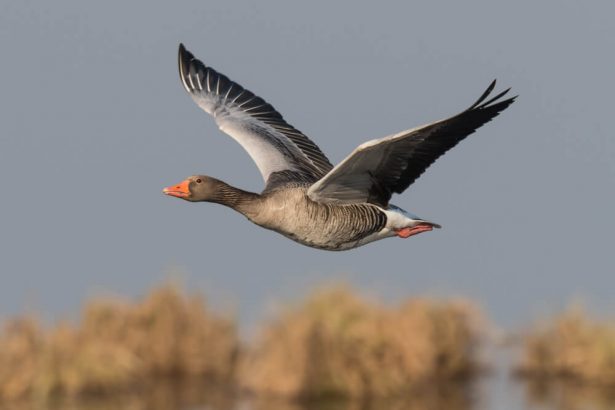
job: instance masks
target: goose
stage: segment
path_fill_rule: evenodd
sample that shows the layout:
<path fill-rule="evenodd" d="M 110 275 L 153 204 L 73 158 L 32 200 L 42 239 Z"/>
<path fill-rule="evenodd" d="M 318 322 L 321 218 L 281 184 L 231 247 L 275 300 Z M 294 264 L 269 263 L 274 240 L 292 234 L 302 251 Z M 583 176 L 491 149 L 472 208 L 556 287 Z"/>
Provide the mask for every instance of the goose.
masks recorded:
<path fill-rule="evenodd" d="M 351 249 L 388 237 L 407 238 L 441 226 L 417 216 L 389 202 L 393 193 L 402 193 L 434 162 L 443 154 L 509 106 L 518 96 L 502 100 L 509 88 L 488 99 L 496 84 L 495 79 L 476 102 L 464 111 L 449 118 L 363 143 L 335 167 L 312 140 L 288 123 L 274 107 L 263 99 L 202 62 L 180 43 L 178 55 L 179 73 L 182 85 L 198 106 L 213 117 L 219 128 L 239 143 L 253 159 L 265 182 L 264 190 L 260 194 L 246 191 L 207 175 L 193 175 L 179 183 L 162 189 L 164 194 L 192 202 L 212 202 L 232 208 L 257 225 L 279 233 L 301 244 L 320 249 L 338 251 Z"/>

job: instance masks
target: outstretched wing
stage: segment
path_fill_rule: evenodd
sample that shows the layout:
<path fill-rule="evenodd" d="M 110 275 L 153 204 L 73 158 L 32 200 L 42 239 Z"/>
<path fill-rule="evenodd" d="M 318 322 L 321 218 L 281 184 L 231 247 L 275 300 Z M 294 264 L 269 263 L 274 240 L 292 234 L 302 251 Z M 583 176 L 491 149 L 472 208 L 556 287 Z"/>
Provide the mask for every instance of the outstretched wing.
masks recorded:
<path fill-rule="evenodd" d="M 450 118 L 398 133 L 394 135 L 362 144 L 345 159 L 320 180 L 313 184 L 308 191 L 309 197 L 313 200 L 321 202 L 337 202 L 350 203 L 367 202 L 386 207 L 393 193 L 401 193 L 409 186 L 434 162 L 442 155 L 481 126 L 495 117 L 515 100 L 517 96 L 498 102 L 510 89 L 505 90 L 489 100 L 485 101 L 494 88 L 495 79 L 480 98 L 469 108 L 461 113 Z"/>
<path fill-rule="evenodd" d="M 280 113 L 264 100 L 211 68 L 206 66 L 180 43 L 178 57 L 180 78 L 184 87 L 199 107 L 214 117 L 219 128 L 238 142 L 253 159 L 269 188 L 274 184 L 286 180 L 279 178 L 270 179 L 271 174 L 292 176 L 305 182 L 313 182 L 319 179 L 332 169 L 332 165 L 318 147 L 307 137 L 285 121 Z"/>

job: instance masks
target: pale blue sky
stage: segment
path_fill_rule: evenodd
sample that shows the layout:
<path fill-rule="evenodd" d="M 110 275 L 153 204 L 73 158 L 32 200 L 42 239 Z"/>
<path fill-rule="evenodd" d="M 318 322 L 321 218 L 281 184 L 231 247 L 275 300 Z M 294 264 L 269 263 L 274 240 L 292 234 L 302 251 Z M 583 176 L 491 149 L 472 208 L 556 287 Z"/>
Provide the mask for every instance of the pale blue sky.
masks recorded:
<path fill-rule="evenodd" d="M 102 291 L 133 296 L 158 283 L 178 266 L 190 287 L 201 288 L 217 303 L 236 307 L 243 325 L 249 325 L 265 311 L 271 300 L 291 300 L 322 281 L 343 279 L 387 300 L 418 294 L 459 295 L 475 299 L 499 325 L 523 325 L 538 314 L 556 311 L 578 296 L 599 312 L 615 312 L 615 216 L 615 138 L 612 131 L 615 61 L 615 7 L 612 2 L 403 2 L 353 3 L 268 1 L 250 2 L 141 2 L 19 1 L 0 2 L 0 49 L 3 55 L 0 82 L 0 184 L 3 190 L 0 217 L 0 315 L 11 315 L 33 306 L 53 317 L 72 315 L 86 297 Z M 177 44 L 181 41 L 202 60 L 272 103 L 290 122 L 317 142 L 335 164 L 362 142 L 455 114 L 474 101 L 494 77 L 521 96 L 512 107 L 442 158 L 404 194 L 393 199 L 396 204 L 445 227 L 407 240 L 389 239 L 348 252 L 332 253 L 307 248 L 253 225 L 234 212 L 212 204 L 191 204 L 161 195 L 161 188 L 196 172 L 212 175 L 244 189 L 259 191 L 263 184 L 254 164 L 236 143 L 216 129 L 213 121 L 192 102 L 180 85 L 176 65 Z"/>

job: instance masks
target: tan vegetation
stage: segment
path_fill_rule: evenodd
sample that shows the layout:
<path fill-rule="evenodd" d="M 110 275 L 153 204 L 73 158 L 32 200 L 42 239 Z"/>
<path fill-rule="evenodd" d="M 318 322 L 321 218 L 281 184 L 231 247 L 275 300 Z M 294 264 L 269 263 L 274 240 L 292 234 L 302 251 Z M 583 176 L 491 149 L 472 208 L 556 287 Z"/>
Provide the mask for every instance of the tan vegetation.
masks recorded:
<path fill-rule="evenodd" d="M 217 380 L 230 380 L 239 348 L 234 321 L 209 312 L 200 295 L 186 296 L 173 286 L 165 286 L 153 291 L 139 303 L 133 304 L 118 301 L 100 300 L 88 303 L 78 327 L 63 323 L 46 330 L 32 318 L 19 319 L 8 322 L 0 336 L 0 399 L 16 399 L 25 397 L 45 399 L 54 395 L 74 396 L 86 393 L 101 393 L 114 392 L 138 387 L 154 378 L 195 376 Z"/>
<path fill-rule="evenodd" d="M 12 403 L 10 408 L 38 408 L 52 400 L 62 408 L 82 408 L 84 398 L 93 408 L 114 407 L 118 402 L 138 410 L 190 406 L 205 403 L 213 408 L 232 409 L 241 399 L 233 395 L 237 386 L 255 394 L 254 408 L 300 409 L 306 403 L 323 398 L 333 399 L 331 408 L 439 408 L 464 409 L 473 407 L 467 385 L 479 368 L 478 352 L 483 328 L 477 308 L 465 301 L 442 301 L 420 298 L 389 306 L 364 297 L 347 286 L 328 286 L 286 309 L 265 325 L 256 341 L 241 349 L 234 319 L 212 312 L 199 294 L 187 295 L 176 287 L 167 285 L 154 290 L 136 304 L 109 298 L 97 299 L 86 304 L 78 324 L 63 322 L 47 328 L 30 316 L 6 321 L 0 332 L 0 403 Z M 517 366 L 518 373 L 529 379 L 528 400 L 534 403 L 564 401 L 571 408 L 581 408 L 590 401 L 597 408 L 612 408 L 612 390 L 615 385 L 615 322 L 594 321 L 576 307 L 530 330 L 522 339 L 523 355 Z M 338 400 L 351 399 L 340 407 Z"/>
<path fill-rule="evenodd" d="M 552 379 L 570 379 L 590 384 L 615 386 L 615 322 L 600 322 L 592 320 L 580 308 L 573 308 L 546 324 L 538 326 L 527 334 L 523 342 L 523 355 L 518 368 L 519 374 L 529 378 Z"/>
<path fill-rule="evenodd" d="M 440 302 L 423 299 L 410 300 L 395 307 L 388 307 L 360 296 L 348 287 L 336 286 L 317 292 L 270 323 L 254 347 L 241 350 L 234 321 L 228 317 L 213 313 L 206 305 L 200 295 L 187 295 L 175 287 L 168 285 L 155 289 L 136 304 L 104 297 L 87 303 L 77 324 L 60 323 L 50 327 L 43 326 L 31 317 L 8 321 L 0 332 L 0 402 L 20 400 L 31 404 L 62 400 L 62 408 L 72 408 L 73 398 L 97 397 L 98 403 L 125 400 L 143 403 L 144 408 L 161 408 L 159 404 L 179 401 L 216 400 L 216 407 L 232 408 L 229 393 L 239 386 L 258 394 L 261 403 L 270 403 L 271 398 L 319 398 L 324 397 L 385 398 L 412 393 L 418 402 L 440 403 L 441 392 L 446 390 L 449 408 L 466 408 L 465 392 L 466 377 L 476 372 L 479 335 L 477 310 L 466 302 Z"/>
<path fill-rule="evenodd" d="M 409 301 L 392 308 L 368 301 L 346 287 L 340 286 L 318 291 L 300 305 L 290 309 L 266 327 L 256 347 L 249 352 L 241 365 L 240 380 L 242 386 L 259 394 L 303 398 L 340 397 L 370 398 L 404 394 L 433 383 L 468 376 L 477 370 L 477 350 L 479 341 L 478 316 L 476 308 L 465 302 L 443 303 L 420 299 Z"/>

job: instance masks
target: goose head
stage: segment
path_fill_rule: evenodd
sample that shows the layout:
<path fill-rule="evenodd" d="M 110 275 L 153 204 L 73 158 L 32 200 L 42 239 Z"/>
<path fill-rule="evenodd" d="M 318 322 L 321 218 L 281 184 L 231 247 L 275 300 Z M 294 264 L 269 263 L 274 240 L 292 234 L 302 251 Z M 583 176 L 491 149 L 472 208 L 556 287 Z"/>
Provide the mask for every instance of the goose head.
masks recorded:
<path fill-rule="evenodd" d="M 212 202 L 218 200 L 223 183 L 217 179 L 202 175 L 195 175 L 187 178 L 178 184 L 167 187 L 163 189 L 163 193 L 167 195 L 179 198 L 192 202 L 204 202 L 202 201 Z"/>

